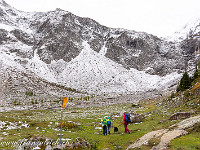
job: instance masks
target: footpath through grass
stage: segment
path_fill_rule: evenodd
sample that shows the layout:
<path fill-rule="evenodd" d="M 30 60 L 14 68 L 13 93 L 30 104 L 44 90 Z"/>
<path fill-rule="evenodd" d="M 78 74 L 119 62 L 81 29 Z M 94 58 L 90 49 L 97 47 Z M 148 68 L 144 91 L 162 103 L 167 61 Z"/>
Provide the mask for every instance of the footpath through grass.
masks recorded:
<path fill-rule="evenodd" d="M 156 121 L 149 121 L 152 123 L 144 123 L 147 121 L 142 122 L 138 124 L 133 124 L 127 125 L 131 132 L 131 134 L 125 134 L 122 119 L 123 112 L 128 111 L 133 111 L 141 113 L 145 111 L 148 108 L 135 108 L 130 104 L 120 104 L 114 105 L 101 107 L 83 108 L 74 108 L 70 109 L 68 108 L 64 109 L 63 114 L 63 134 L 62 138 L 67 139 L 68 137 L 70 143 L 74 141 L 78 137 L 83 139 L 92 144 L 94 148 L 99 149 L 109 148 L 110 149 L 116 149 L 120 147 L 124 149 L 130 144 L 143 135 L 148 132 L 152 130 L 153 125 Z M 0 136 L 3 140 L 0 140 L 0 148 L 13 149 L 12 143 L 14 143 L 21 139 L 29 139 L 34 136 L 42 136 L 53 139 L 55 141 L 59 141 L 60 135 L 60 110 L 31 110 L 27 111 L 18 111 L 4 112 L 0 113 L 1 127 L 1 131 Z M 102 126 L 100 122 L 102 118 L 106 116 L 111 116 L 113 123 L 113 127 L 119 127 L 119 132 L 114 134 L 114 128 L 111 128 L 111 134 L 106 136 L 102 136 Z"/>
<path fill-rule="evenodd" d="M 136 106 L 132 104 L 120 104 L 101 107 L 75 108 L 65 108 L 63 111 L 63 134 L 62 138 L 68 139 L 69 143 L 73 142 L 78 136 L 93 145 L 93 149 L 103 149 L 108 148 L 112 150 L 119 149 L 125 149 L 129 145 L 145 134 L 151 131 L 166 128 L 176 123 L 178 121 L 169 121 L 168 119 L 171 114 L 175 112 L 175 110 L 170 110 L 165 107 L 160 106 L 158 101 L 151 100 L 146 103 L 141 103 L 140 105 Z M 21 139 L 28 139 L 39 136 L 53 139 L 55 144 L 59 144 L 60 132 L 60 110 L 36 110 L 22 111 L 0 112 L 0 120 L 1 124 L 0 127 L 1 131 L 0 136 L 0 149 L 13 149 L 14 144 Z M 144 118 L 142 122 L 133 124 L 134 123 L 129 124 L 128 127 L 130 130 L 131 134 L 125 134 L 123 125 L 122 118 L 124 112 L 129 112 L 133 111 L 140 114 L 144 114 Z M 102 135 L 102 126 L 100 122 L 102 118 L 106 116 L 111 116 L 113 122 L 113 126 L 119 128 L 119 133 L 114 133 L 114 128 L 111 128 L 111 134 L 106 136 Z M 171 147 L 175 150 L 178 145 L 175 147 L 172 141 Z M 186 136 L 179 140 L 187 141 L 187 136 Z M 194 134 L 189 135 L 193 137 L 198 137 Z M 144 149 L 151 149 L 147 145 Z M 160 122 L 162 120 L 166 120 L 164 123 Z M 197 145 L 199 143 L 196 141 Z"/>

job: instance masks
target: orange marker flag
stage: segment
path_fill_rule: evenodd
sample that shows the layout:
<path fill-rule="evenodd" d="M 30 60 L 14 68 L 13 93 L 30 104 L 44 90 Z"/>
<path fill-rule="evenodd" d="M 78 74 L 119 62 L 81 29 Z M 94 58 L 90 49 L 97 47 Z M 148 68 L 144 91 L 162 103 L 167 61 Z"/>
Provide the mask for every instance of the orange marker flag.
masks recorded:
<path fill-rule="evenodd" d="M 67 101 L 67 97 L 63 97 L 63 102 L 62 107 L 66 107 Z"/>

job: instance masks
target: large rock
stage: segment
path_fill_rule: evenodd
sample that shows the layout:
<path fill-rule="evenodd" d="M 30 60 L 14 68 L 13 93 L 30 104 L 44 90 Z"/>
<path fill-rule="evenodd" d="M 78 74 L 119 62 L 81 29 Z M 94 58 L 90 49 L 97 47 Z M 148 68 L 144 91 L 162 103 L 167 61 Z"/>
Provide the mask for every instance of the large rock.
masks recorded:
<path fill-rule="evenodd" d="M 67 145 L 65 144 L 61 144 L 63 145 L 57 145 L 53 147 L 53 150 L 62 150 L 66 149 Z"/>
<path fill-rule="evenodd" d="M 78 138 L 76 138 L 74 142 L 72 144 L 72 149 L 85 148 L 91 149 L 92 147 L 93 146 L 86 141 L 82 139 L 81 140 L 78 136 Z"/>
<path fill-rule="evenodd" d="M 171 116 L 170 116 L 169 120 L 177 120 L 189 118 L 191 114 L 188 112 L 178 112 L 176 113 Z"/>
<path fill-rule="evenodd" d="M 51 145 L 47 145 L 45 149 L 46 150 L 52 150 L 52 146 Z"/>
<path fill-rule="evenodd" d="M 131 122 L 134 123 L 138 123 L 142 122 L 142 121 L 144 117 L 144 115 L 135 113 L 130 113 L 131 117 Z"/>

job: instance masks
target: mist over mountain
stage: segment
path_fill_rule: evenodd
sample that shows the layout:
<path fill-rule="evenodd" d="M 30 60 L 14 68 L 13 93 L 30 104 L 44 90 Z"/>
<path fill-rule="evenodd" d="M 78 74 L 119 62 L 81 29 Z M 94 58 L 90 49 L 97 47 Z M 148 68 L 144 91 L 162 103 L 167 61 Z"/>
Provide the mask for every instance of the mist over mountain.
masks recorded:
<path fill-rule="evenodd" d="M 8 5 L 4 0 L 0 0 L 0 86 L 1 104 L 4 104 L 3 100 L 7 99 L 9 103 L 15 100 L 21 100 L 26 101 L 27 97 L 25 93 L 33 90 L 35 98 L 44 99 L 56 99 L 64 95 L 78 96 L 82 93 L 103 95 L 101 94 L 134 94 L 138 92 L 158 92 L 162 93 L 171 89 L 175 89 L 180 78 L 185 71 L 193 73 L 196 65 L 199 59 L 200 47 L 200 19 L 193 24 L 182 29 L 170 38 L 175 40 L 168 40 L 164 38 L 159 38 L 153 35 L 143 32 L 139 32 L 132 30 L 109 28 L 89 18 L 81 18 L 69 12 L 59 9 L 47 12 L 24 12 L 16 9 Z"/>

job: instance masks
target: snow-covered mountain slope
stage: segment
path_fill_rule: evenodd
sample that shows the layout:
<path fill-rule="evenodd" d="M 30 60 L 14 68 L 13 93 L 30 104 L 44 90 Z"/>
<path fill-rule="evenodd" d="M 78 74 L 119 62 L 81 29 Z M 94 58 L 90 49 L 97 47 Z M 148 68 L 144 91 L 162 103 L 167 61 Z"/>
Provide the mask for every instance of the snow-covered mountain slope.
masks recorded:
<path fill-rule="evenodd" d="M 82 91 L 86 90 L 87 92 L 98 93 L 129 93 L 139 91 L 146 91 L 151 89 L 159 88 L 159 89 L 163 88 L 166 84 L 159 83 L 165 78 L 155 75 L 149 75 L 143 71 L 139 71 L 133 68 L 128 70 L 121 65 L 107 58 L 103 55 L 106 51 L 105 47 L 102 48 L 99 53 L 98 53 L 91 49 L 88 43 L 85 40 L 83 43 L 84 48 L 78 56 L 67 64 L 61 75 L 61 79 L 60 84 L 65 83 L 67 86 L 75 88 L 76 87 Z M 162 82 L 169 82 L 174 79 L 179 78 L 179 74 L 172 74 L 173 78 L 169 79 L 166 78 L 166 81 Z"/>
<path fill-rule="evenodd" d="M 199 35 L 200 30 L 200 19 L 193 21 L 183 26 L 179 31 L 175 32 L 175 33 L 172 38 L 176 41 L 179 42 L 191 37 L 192 36 Z M 200 38 L 199 36 L 197 37 Z"/>
<path fill-rule="evenodd" d="M 22 71 L 30 76 L 34 76 L 39 79 L 47 81 L 49 83 L 55 83 L 70 88 L 77 89 L 78 91 L 85 92 L 92 94 L 105 94 L 109 93 L 124 94 L 129 94 L 139 92 L 153 91 L 156 90 L 162 92 L 175 87 L 182 73 L 186 70 L 195 68 L 196 59 L 193 53 L 187 53 L 187 59 L 184 57 L 189 48 L 183 46 L 184 44 L 166 41 L 155 36 L 144 32 L 139 32 L 122 29 L 115 29 L 106 27 L 91 19 L 78 17 L 66 11 L 58 9 L 44 13 L 36 12 L 23 12 L 11 7 L 2 0 L 0 0 L 0 65 L 3 70 L 15 70 L 15 73 L 9 76 L 13 76 L 19 72 L 23 75 Z M 7 72 L 1 71 L 1 83 L 3 83 L 3 78 Z M 26 86 L 27 89 L 33 89 L 33 84 L 29 84 L 30 87 Z M 195 28 L 195 34 L 199 32 L 199 28 Z M 190 64 L 190 69 L 188 66 L 188 61 Z M 19 84 L 24 81 L 20 80 Z"/>
<path fill-rule="evenodd" d="M 166 85 L 165 81 L 166 82 L 173 83 L 173 80 L 178 78 L 181 76 L 176 73 L 171 74 L 167 77 L 161 77 L 157 75 L 150 75 L 142 71 L 137 70 L 132 68 L 128 70 L 121 65 L 107 58 L 101 54 L 105 54 L 106 49 L 104 46 L 98 53 L 91 49 L 89 44 L 85 40 L 83 43 L 83 49 L 79 55 L 71 61 L 66 64 L 66 66 L 61 75 L 61 80 L 59 81 L 62 85 L 63 82 L 66 86 L 75 88 L 75 87 L 82 91 L 93 93 L 125 93 L 123 94 L 132 93 L 138 91 L 145 91 L 154 89 L 158 88 L 163 90 Z"/>
<path fill-rule="evenodd" d="M 67 87 L 73 88 L 82 91 L 90 93 L 100 94 L 105 93 L 119 93 L 128 94 L 133 93 L 139 91 L 145 91 L 157 89 L 162 90 L 166 89 L 166 85 L 170 86 L 174 84 L 181 75 L 177 73 L 173 73 L 164 77 L 161 77 L 157 75 L 151 75 L 144 72 L 146 71 L 139 71 L 133 68 L 128 70 L 121 65 L 115 62 L 104 56 L 106 51 L 105 47 L 102 48 L 99 53 L 91 49 L 88 43 L 85 40 L 83 43 L 83 48 L 80 54 L 69 62 L 63 61 L 65 60 L 53 61 L 49 64 L 44 63 L 46 62 L 41 61 L 36 50 L 33 59 L 25 59 L 28 63 L 23 67 L 20 63 L 16 63 L 17 56 L 13 55 L 9 55 L 5 53 L 1 53 L 0 58 L 2 66 L 12 67 L 19 71 L 23 71 L 27 70 L 31 71 L 41 78 L 54 83 L 58 83 Z"/>

